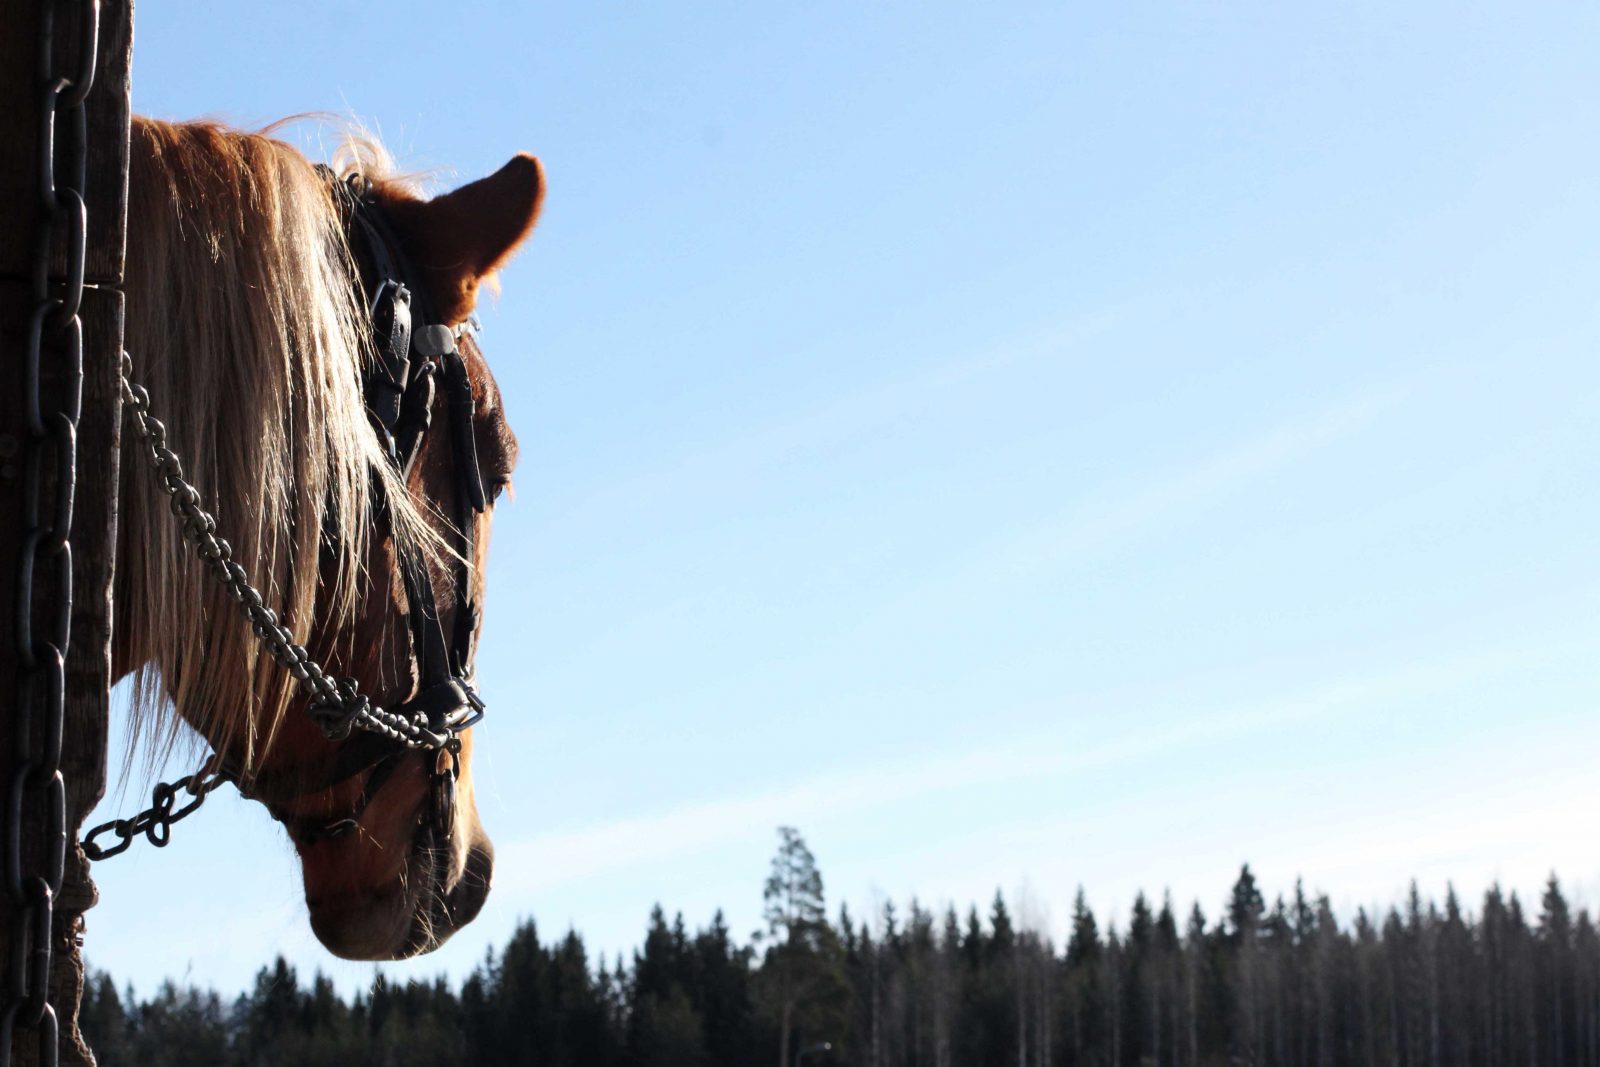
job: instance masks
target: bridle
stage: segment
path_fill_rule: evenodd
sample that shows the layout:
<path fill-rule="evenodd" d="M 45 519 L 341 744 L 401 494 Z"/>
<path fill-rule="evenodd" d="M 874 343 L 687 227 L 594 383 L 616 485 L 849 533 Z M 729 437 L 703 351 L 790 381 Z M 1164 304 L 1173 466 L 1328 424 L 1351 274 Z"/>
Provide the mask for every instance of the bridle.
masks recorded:
<path fill-rule="evenodd" d="M 417 547 L 390 535 L 406 604 L 411 650 L 420 680 L 415 695 L 392 710 L 407 716 L 424 715 L 431 730 L 448 736 L 432 769 L 424 825 L 439 842 L 448 841 L 453 820 L 454 786 L 459 774 L 460 732 L 482 719 L 485 705 L 471 684 L 472 645 L 478 622 L 471 572 L 478 517 L 489 508 L 474 436 L 475 397 L 459 343 L 466 326 L 454 328 L 440 321 L 430 290 L 413 266 L 366 179 L 358 174 L 341 181 L 331 168 L 318 165 L 345 220 L 351 250 L 365 252 L 371 280 L 366 282 L 357 266 L 356 286 L 373 322 L 374 359 L 362 372 L 367 415 L 403 485 L 408 479 L 430 429 L 438 384 L 442 382 L 453 466 L 453 500 L 434 502 L 454 518 L 453 570 L 455 615 L 447 634 L 425 559 Z M 356 808 L 345 815 L 319 823 L 296 819 L 283 805 L 268 803 L 268 809 L 304 845 L 354 831 L 365 809 L 410 753 L 380 733 L 367 733 L 346 741 L 338 754 L 331 779 L 304 792 L 319 794 L 367 770 Z M 380 494 L 380 518 L 389 510 Z"/>
<path fill-rule="evenodd" d="M 455 614 L 447 634 L 426 559 L 419 547 L 395 536 L 381 484 L 377 485 L 379 521 L 388 526 L 406 604 L 410 647 L 419 683 L 412 698 L 386 709 L 373 705 L 351 679 L 333 680 L 292 637 L 247 579 L 225 540 L 216 536 L 217 520 L 202 508 L 198 491 L 183 478 L 181 462 L 165 445 L 165 427 L 151 415 L 149 393 L 132 381 L 130 355 L 122 357 L 124 402 L 189 540 L 214 577 L 225 585 L 269 654 L 311 694 L 307 711 L 327 738 L 341 743 L 329 778 L 290 797 L 257 797 L 304 847 L 354 831 L 368 805 L 412 753 L 435 756 L 421 826 L 440 852 L 449 844 L 454 820 L 455 784 L 460 772 L 461 733 L 483 719 L 485 705 L 472 686 L 472 654 L 478 619 L 471 581 L 478 520 L 490 505 L 477 455 L 472 385 L 459 345 L 464 328 L 441 323 L 430 291 L 410 261 L 368 182 L 358 174 L 342 180 L 330 168 L 318 166 L 342 215 L 351 251 L 365 254 L 372 281 L 364 280 L 359 262 L 352 282 L 374 325 L 374 359 L 361 372 L 367 416 L 403 486 L 431 429 L 437 391 L 443 389 L 453 467 L 452 500 L 433 503 L 454 519 L 452 574 Z M 132 818 L 110 820 L 86 834 L 82 846 L 91 860 L 123 852 L 140 833 L 159 848 L 170 840 L 170 825 L 198 808 L 212 789 L 231 781 L 248 797 L 254 781 L 219 753 L 203 770 L 154 789 L 152 806 Z M 296 816 L 287 808 L 294 800 L 328 791 L 362 773 L 366 775 L 354 809 L 321 822 Z M 103 848 L 94 839 L 109 831 L 121 840 Z M 179 806 L 179 789 L 194 798 Z"/>

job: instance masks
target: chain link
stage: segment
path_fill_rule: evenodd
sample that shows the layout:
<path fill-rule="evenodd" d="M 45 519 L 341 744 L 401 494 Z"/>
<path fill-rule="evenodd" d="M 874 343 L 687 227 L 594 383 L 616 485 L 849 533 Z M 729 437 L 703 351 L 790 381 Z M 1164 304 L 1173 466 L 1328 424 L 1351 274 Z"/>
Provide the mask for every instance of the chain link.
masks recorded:
<path fill-rule="evenodd" d="M 58 1063 L 58 1025 L 48 994 L 54 947 L 54 906 L 63 886 L 68 833 L 65 781 L 60 767 L 65 715 L 66 663 L 71 640 L 72 578 L 71 528 L 77 471 L 76 441 L 83 380 L 83 330 L 79 312 L 85 287 L 87 215 L 85 203 L 88 150 L 86 99 L 94 80 L 99 20 L 99 0 L 77 0 L 80 38 L 75 69 L 69 77 L 55 70 L 54 29 L 59 2 L 47 0 L 40 5 L 38 156 L 41 219 L 35 243 L 32 295 L 34 304 L 25 346 L 22 402 L 28 434 L 23 448 L 22 543 L 17 566 L 15 631 L 18 671 L 13 765 L 7 795 L 3 846 L 4 882 L 14 909 L 6 998 L 0 1017 L 0 1067 L 10 1064 L 17 1029 L 34 1030 L 40 1064 Z M 51 278 L 51 253 L 59 243 L 67 252 L 65 279 Z M 46 370 L 55 387 L 46 389 Z"/>

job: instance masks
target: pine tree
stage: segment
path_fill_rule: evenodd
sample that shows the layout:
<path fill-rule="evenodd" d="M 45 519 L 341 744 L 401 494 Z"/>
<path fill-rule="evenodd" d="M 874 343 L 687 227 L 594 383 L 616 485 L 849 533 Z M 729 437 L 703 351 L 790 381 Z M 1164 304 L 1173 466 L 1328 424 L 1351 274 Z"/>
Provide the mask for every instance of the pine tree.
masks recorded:
<path fill-rule="evenodd" d="M 86 966 L 84 992 L 79 1011 L 79 1024 L 83 1033 L 93 1035 L 95 1048 L 100 1061 L 107 1063 L 129 1063 L 128 1029 L 129 1025 L 122 1001 L 110 976 L 103 972 L 95 972 Z M 129 1003 L 137 1003 L 130 994 Z"/>
<path fill-rule="evenodd" d="M 635 957 L 632 979 L 626 1061 L 631 1064 L 690 1067 L 707 1062 L 703 1021 L 688 993 L 689 964 L 686 938 L 680 914 L 670 929 L 658 904 L 653 910 L 642 950 Z"/>
<path fill-rule="evenodd" d="M 1154 916 L 1142 891 L 1135 896 L 1124 946 L 1125 963 L 1118 1014 L 1121 1021 L 1120 1045 L 1126 1058 L 1136 1063 L 1154 1055 L 1155 1044 L 1151 1035 L 1160 1009 L 1156 1001 L 1151 967 L 1154 936 Z"/>
<path fill-rule="evenodd" d="M 1470 979 L 1476 969 L 1472 933 L 1463 915 L 1454 886 L 1448 885 L 1444 913 L 1440 924 L 1437 945 L 1439 977 L 1440 1061 L 1444 1063 L 1469 1063 L 1481 1060 L 1476 1040 L 1478 1033 L 1477 1021 L 1481 1012 L 1476 986 Z"/>
<path fill-rule="evenodd" d="M 1178 1062 L 1181 1054 L 1179 1043 L 1183 1010 L 1181 944 L 1169 891 L 1163 894 L 1162 908 L 1156 917 L 1151 959 L 1152 1015 L 1151 1040 L 1156 1063 Z"/>
<path fill-rule="evenodd" d="M 1546 882 L 1538 931 L 1540 966 L 1539 995 L 1548 1013 L 1548 1039 L 1543 1045 L 1546 1062 L 1569 1063 L 1578 1044 L 1570 1028 L 1576 1013 L 1572 998 L 1573 990 L 1571 958 L 1573 946 L 1573 927 L 1570 910 L 1553 871 Z"/>
<path fill-rule="evenodd" d="M 755 1060 L 758 1037 L 752 1025 L 752 999 L 749 949 L 742 949 L 734 945 L 722 911 L 717 909 L 709 928 L 696 934 L 691 947 L 692 972 L 691 1001 L 703 1021 L 706 1050 L 711 1063 L 730 1067 Z"/>
<path fill-rule="evenodd" d="M 1080 885 L 1075 896 L 1072 926 L 1066 953 L 1063 993 L 1068 1005 L 1065 1012 L 1066 1035 L 1062 1047 L 1071 1049 L 1073 1063 L 1108 1063 L 1112 1054 L 1111 1035 L 1107 1030 L 1107 1020 L 1112 1008 L 1106 1001 L 1106 980 L 1104 950 L 1095 918 L 1087 903 L 1084 891 Z"/>
<path fill-rule="evenodd" d="M 1248 1062 L 1256 1060 L 1263 1052 L 1264 1030 L 1260 941 L 1266 904 L 1247 863 L 1232 890 L 1228 907 L 1230 930 L 1229 943 L 1232 948 L 1229 971 L 1234 1014 L 1234 1053 Z"/>
<path fill-rule="evenodd" d="M 849 995 L 842 978 L 841 955 L 835 933 L 826 921 L 822 878 L 813 856 L 800 834 L 793 827 L 780 827 L 780 847 L 773 859 L 764 890 L 764 916 L 770 941 L 763 968 L 779 1031 L 779 1065 L 789 1065 L 797 1031 L 805 1031 L 807 1039 L 834 1040 L 843 1028 Z"/>

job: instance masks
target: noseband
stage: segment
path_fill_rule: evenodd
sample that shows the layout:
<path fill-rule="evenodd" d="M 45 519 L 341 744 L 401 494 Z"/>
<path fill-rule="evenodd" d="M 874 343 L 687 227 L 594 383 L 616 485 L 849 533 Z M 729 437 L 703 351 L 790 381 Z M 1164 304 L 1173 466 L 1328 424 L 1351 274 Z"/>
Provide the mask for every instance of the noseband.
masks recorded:
<path fill-rule="evenodd" d="M 299 645 L 252 586 L 197 492 L 184 478 L 181 461 L 165 444 L 165 426 L 151 415 L 149 394 L 132 380 L 132 357 L 122 353 L 122 383 L 125 408 L 180 522 L 202 563 L 227 589 L 267 651 L 311 695 L 307 710 L 327 738 L 341 743 L 330 778 L 297 794 L 298 798 L 324 792 L 365 772 L 361 794 L 352 812 L 320 823 L 295 816 L 284 803 L 258 796 L 303 846 L 354 830 L 371 801 L 412 752 L 433 760 L 422 828 L 442 851 L 453 830 L 455 785 L 460 769 L 461 733 L 481 720 L 486 706 L 471 685 L 472 647 L 478 620 L 471 575 L 479 518 L 490 506 L 478 460 L 473 422 L 476 403 L 458 343 L 462 331 L 441 321 L 429 291 L 389 223 L 368 182 L 358 175 L 342 181 L 327 167 L 319 167 L 343 216 L 351 249 L 364 251 L 373 277 L 370 289 L 357 270 L 353 283 L 373 320 L 375 359 L 361 371 L 368 418 L 402 484 L 407 481 L 430 428 L 437 390 L 444 390 L 453 463 L 452 500 L 433 502 L 454 520 L 452 574 L 455 614 L 448 633 L 439 611 L 426 559 L 420 549 L 389 532 L 406 604 L 410 647 L 419 682 L 411 699 L 386 708 L 373 705 L 351 679 L 335 680 Z M 204 770 L 155 788 L 151 807 L 128 819 L 113 819 L 91 830 L 81 845 L 95 861 L 121 853 L 141 834 L 158 848 L 169 841 L 171 824 L 193 812 L 223 781 L 233 781 L 247 797 L 254 781 L 220 753 Z M 380 484 L 377 488 L 378 516 L 387 520 L 392 510 Z M 106 832 L 120 839 L 110 847 L 95 843 Z M 180 788 L 193 799 L 179 804 Z"/>

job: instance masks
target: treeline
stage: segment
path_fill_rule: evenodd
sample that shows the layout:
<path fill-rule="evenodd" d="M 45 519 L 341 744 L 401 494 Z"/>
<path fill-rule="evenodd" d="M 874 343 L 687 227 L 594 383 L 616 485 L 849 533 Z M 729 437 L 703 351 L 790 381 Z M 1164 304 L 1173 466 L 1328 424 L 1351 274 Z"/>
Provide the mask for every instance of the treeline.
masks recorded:
<path fill-rule="evenodd" d="M 383 982 L 346 1002 L 321 974 L 305 984 L 282 958 L 259 973 L 253 989 L 233 1000 L 169 983 L 143 1001 L 97 972 L 84 996 L 83 1029 L 104 1065 L 148 1067 L 312 1067 L 484 1065 L 720 1067 L 773 1064 L 957 1067 L 964 1065 L 1343 1065 L 1600 1065 L 1600 936 L 1588 911 L 1573 913 L 1553 875 L 1532 918 L 1517 897 L 1492 887 L 1470 913 L 1451 890 L 1441 904 L 1412 893 L 1384 915 L 1359 911 L 1341 926 L 1326 898 L 1295 890 L 1268 903 L 1247 866 L 1215 918 L 1137 897 L 1124 927 L 1101 926 L 1079 891 L 1065 947 L 1016 921 L 998 892 L 985 915 L 888 906 L 870 922 L 825 914 L 821 876 L 800 835 L 786 829 L 765 888 L 765 930 L 741 945 L 719 914 L 694 934 L 656 908 L 640 949 L 627 961 L 592 961 L 576 933 L 544 942 L 530 921 L 460 984 Z"/>

